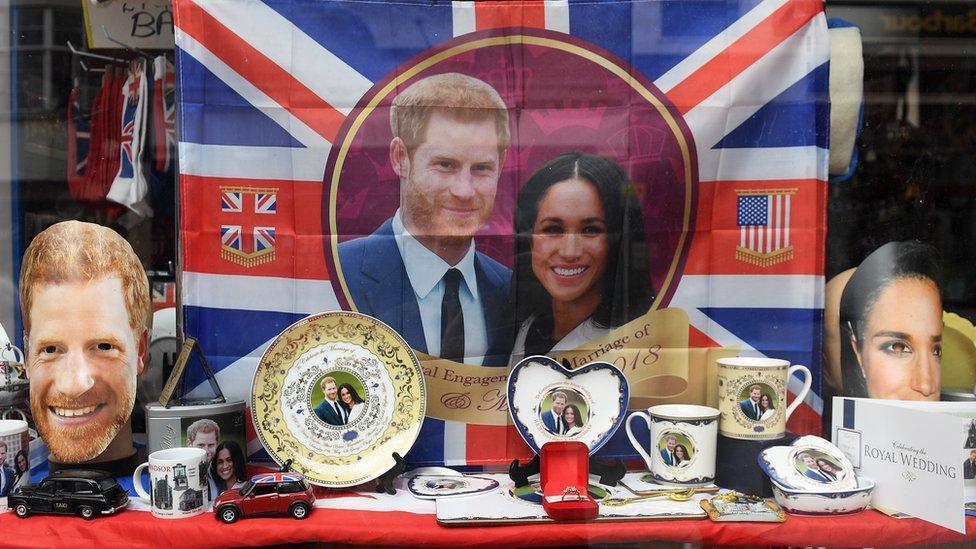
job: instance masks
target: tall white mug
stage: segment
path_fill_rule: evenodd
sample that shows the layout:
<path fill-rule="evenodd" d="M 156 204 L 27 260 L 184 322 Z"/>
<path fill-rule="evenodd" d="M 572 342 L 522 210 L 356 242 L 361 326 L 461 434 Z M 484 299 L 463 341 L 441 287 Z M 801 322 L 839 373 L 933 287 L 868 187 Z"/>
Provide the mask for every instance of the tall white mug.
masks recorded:
<path fill-rule="evenodd" d="M 718 359 L 719 407 L 722 413 L 718 431 L 724 436 L 738 439 L 761 440 L 777 439 L 785 435 L 787 419 L 804 399 L 810 388 L 812 377 L 808 368 L 801 365 L 790 365 L 790 361 L 761 357 L 735 357 Z M 788 381 L 795 372 L 802 372 L 804 376 L 803 386 L 792 403 L 787 407 L 787 391 Z"/>
<path fill-rule="evenodd" d="M 202 514 L 209 506 L 207 471 L 209 463 L 204 449 L 192 447 L 183 447 L 160 450 L 151 453 L 147 462 L 138 466 L 133 474 L 133 486 L 140 497 L 150 502 L 152 514 L 156 517 L 170 519 L 186 518 Z M 142 471 L 148 467 L 151 486 L 151 494 L 144 489 L 141 476 Z"/>

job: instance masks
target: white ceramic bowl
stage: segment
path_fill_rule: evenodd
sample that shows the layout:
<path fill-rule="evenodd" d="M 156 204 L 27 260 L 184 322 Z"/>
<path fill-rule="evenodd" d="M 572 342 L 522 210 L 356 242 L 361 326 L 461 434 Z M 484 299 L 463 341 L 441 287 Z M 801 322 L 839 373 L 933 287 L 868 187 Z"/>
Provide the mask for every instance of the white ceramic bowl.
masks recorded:
<path fill-rule="evenodd" d="M 858 487 L 851 489 L 812 491 L 794 489 L 783 486 L 771 479 L 775 501 L 789 513 L 800 515 L 829 516 L 848 514 L 858 512 L 867 507 L 870 503 L 875 484 L 873 480 L 863 477 L 857 477 Z"/>

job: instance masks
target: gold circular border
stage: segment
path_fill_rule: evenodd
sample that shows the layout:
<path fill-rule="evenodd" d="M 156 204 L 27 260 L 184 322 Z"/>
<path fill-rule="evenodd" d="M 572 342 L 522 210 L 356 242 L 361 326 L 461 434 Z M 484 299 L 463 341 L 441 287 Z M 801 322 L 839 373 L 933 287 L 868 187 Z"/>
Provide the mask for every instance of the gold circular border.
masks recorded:
<path fill-rule="evenodd" d="M 554 39 L 527 35 L 510 35 L 481 39 L 461 44 L 435 54 L 398 74 L 376 94 L 354 119 L 341 144 L 333 171 L 329 193 L 330 206 L 329 221 L 333 260 L 340 287 L 352 311 L 358 310 L 346 284 L 338 254 L 338 240 L 336 214 L 336 205 L 339 179 L 345 159 L 353 139 L 369 114 L 379 105 L 380 101 L 400 85 L 422 71 L 448 58 L 481 48 L 503 45 L 524 44 L 546 47 L 564 51 L 595 63 L 629 84 L 642 97 L 655 107 L 677 139 L 682 155 L 685 174 L 685 200 L 682 230 L 668 273 L 649 310 L 656 310 L 672 282 L 688 235 L 692 205 L 692 174 L 691 159 L 688 144 L 677 122 L 664 104 L 646 87 L 630 75 L 628 71 L 606 58 L 577 45 Z"/>
<path fill-rule="evenodd" d="M 395 465 L 392 456 L 393 451 L 405 455 L 419 435 L 426 411 L 426 387 L 420 363 L 408 344 L 390 327 L 376 319 L 360 313 L 348 311 L 334 311 L 309 316 L 291 325 L 280 333 L 262 356 L 255 371 L 251 388 L 252 423 L 261 442 L 272 458 L 280 464 L 293 458 L 292 468 L 301 473 L 313 484 L 329 487 L 349 487 L 375 479 Z M 331 456 L 315 453 L 287 429 L 280 405 L 284 378 L 296 359 L 312 348 L 331 342 L 348 342 L 361 346 L 380 359 L 391 378 L 394 392 L 391 396 L 395 407 L 391 421 L 374 442 L 360 452 L 346 456 Z M 365 461 L 374 458 L 377 464 L 364 476 L 323 478 L 326 470 L 341 471 L 344 466 Z M 315 330 L 335 331 L 329 340 Z"/>

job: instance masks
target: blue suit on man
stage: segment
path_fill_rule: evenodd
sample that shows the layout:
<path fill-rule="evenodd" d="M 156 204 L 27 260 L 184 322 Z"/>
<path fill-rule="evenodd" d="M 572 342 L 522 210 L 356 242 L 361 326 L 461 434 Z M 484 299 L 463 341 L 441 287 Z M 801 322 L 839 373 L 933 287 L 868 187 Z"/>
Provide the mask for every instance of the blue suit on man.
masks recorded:
<path fill-rule="evenodd" d="M 671 455 L 666 448 L 660 450 L 661 455 L 663 460 L 666 465 L 671 466 L 675 466 Z"/>
<path fill-rule="evenodd" d="M 412 348 L 427 353 L 427 348 L 419 307 L 396 242 L 390 217 L 371 235 L 339 244 L 339 260 L 344 281 L 357 311 L 379 319 L 400 334 Z M 483 254 L 476 252 L 474 260 L 478 287 L 487 329 L 487 348 L 483 365 L 506 365 L 511 352 L 514 336 L 513 323 L 503 318 L 503 311 L 508 298 L 511 273 L 509 269 Z"/>
<path fill-rule="evenodd" d="M 753 402 L 750 397 L 740 402 L 740 406 L 744 414 L 750 419 L 756 421 L 760 419 L 762 413 L 762 409 L 758 410 L 758 416 L 757 411 L 758 404 Z"/>
<path fill-rule="evenodd" d="M 0 471 L 3 477 L 2 488 L 0 488 L 0 497 L 6 497 L 12 489 L 15 481 L 15 477 L 13 471 L 5 467 L 0 467 Z"/>
<path fill-rule="evenodd" d="M 551 411 L 546 411 L 541 414 L 541 418 L 546 429 L 552 433 L 559 434 L 560 432 L 558 423 L 561 422 L 561 418 L 554 417 Z"/>
<path fill-rule="evenodd" d="M 336 426 L 340 426 L 344 424 L 342 419 L 333 407 L 334 403 L 329 401 L 328 399 L 324 399 L 319 405 L 314 408 L 314 413 L 323 421 L 330 425 Z"/>
<path fill-rule="evenodd" d="M 808 468 L 804 471 L 804 475 L 809 478 L 819 482 L 831 482 L 834 480 L 821 471 Z"/>

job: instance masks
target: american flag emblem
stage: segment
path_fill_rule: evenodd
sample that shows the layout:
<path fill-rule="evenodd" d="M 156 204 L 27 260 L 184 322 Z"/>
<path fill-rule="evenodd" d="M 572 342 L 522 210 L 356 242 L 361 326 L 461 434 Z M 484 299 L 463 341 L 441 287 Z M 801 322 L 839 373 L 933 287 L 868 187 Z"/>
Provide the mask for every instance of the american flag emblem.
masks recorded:
<path fill-rule="evenodd" d="M 220 227 L 221 249 L 221 257 L 226 260 L 245 267 L 252 267 L 274 261 L 275 251 L 276 227 L 267 225 L 265 220 L 259 216 L 273 215 L 277 213 L 277 189 L 226 188 L 222 187 L 220 196 L 221 214 L 234 214 L 223 219 Z"/>
<path fill-rule="evenodd" d="M 737 222 L 740 232 L 739 244 L 734 252 L 737 260 L 763 267 L 777 264 L 793 259 L 794 248 L 790 240 L 791 197 L 797 192 L 797 188 L 783 189 L 737 190 Z"/>

